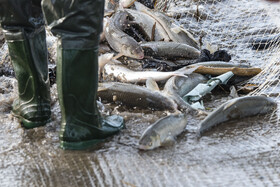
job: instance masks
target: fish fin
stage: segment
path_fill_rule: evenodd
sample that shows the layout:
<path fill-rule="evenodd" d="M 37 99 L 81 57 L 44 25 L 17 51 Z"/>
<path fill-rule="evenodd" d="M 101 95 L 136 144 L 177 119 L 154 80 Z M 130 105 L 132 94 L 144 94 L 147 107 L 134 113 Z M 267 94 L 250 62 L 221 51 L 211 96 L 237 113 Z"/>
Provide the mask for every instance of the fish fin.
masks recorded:
<path fill-rule="evenodd" d="M 101 55 L 98 57 L 99 67 L 104 67 L 105 65 L 106 64 L 111 61 L 114 55 L 113 53 L 108 53 Z"/>
<path fill-rule="evenodd" d="M 236 86 L 231 86 L 230 88 L 230 92 L 229 96 L 233 98 L 238 98 L 239 96 L 235 87 Z"/>
<path fill-rule="evenodd" d="M 174 145 L 176 141 L 174 137 L 170 136 L 168 136 L 161 145 L 164 146 L 170 146 Z"/>
<path fill-rule="evenodd" d="M 146 81 L 146 86 L 149 90 L 156 91 L 160 91 L 159 87 L 157 83 L 154 79 L 150 78 L 149 77 Z"/>

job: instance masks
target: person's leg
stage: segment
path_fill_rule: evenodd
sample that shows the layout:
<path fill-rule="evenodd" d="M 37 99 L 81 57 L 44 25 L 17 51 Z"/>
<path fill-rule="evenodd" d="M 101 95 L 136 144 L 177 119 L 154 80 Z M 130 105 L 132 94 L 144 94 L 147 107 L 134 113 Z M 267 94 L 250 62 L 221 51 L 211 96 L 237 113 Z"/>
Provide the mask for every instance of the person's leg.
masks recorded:
<path fill-rule="evenodd" d="M 116 133 L 124 126 L 122 117 L 117 116 L 111 116 L 105 119 L 101 117 L 97 108 L 96 100 L 96 96 L 98 84 L 98 50 L 99 36 L 102 30 L 102 25 L 104 9 L 104 0 L 63 0 L 57 1 L 47 0 L 43 0 L 42 5 L 45 18 L 51 30 L 59 39 L 57 50 L 57 82 L 59 101 L 62 113 L 62 123 L 60 135 L 60 146 L 64 149 L 85 149 L 93 146 Z"/>
<path fill-rule="evenodd" d="M 40 2 L 33 0 L 0 0 L 1 5 L 0 10 L 0 21 L 8 46 L 11 61 L 13 65 L 16 77 L 18 81 L 18 87 L 19 97 L 15 101 L 13 105 L 13 114 L 19 117 L 22 123 L 25 128 L 32 128 L 46 124 L 50 119 L 50 100 L 49 83 L 47 61 L 46 33 L 45 35 L 43 18 L 40 5 Z"/>

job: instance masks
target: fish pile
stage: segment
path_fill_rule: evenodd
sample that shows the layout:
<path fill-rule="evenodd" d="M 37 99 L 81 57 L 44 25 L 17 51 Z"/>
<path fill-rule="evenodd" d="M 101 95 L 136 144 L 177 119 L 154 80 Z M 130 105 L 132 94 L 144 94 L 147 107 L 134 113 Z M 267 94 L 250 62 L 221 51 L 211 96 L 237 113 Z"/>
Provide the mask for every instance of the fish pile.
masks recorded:
<path fill-rule="evenodd" d="M 100 79 L 97 97 L 104 101 L 120 103 L 126 106 L 157 110 L 167 110 L 174 113 L 160 119 L 149 127 L 143 134 L 139 142 L 139 148 L 145 150 L 153 149 L 174 142 L 175 137 L 183 132 L 188 122 L 189 114 L 194 115 L 199 111 L 204 110 L 203 97 L 218 85 L 223 84 L 235 84 L 250 78 L 261 72 L 260 68 L 234 64 L 230 62 L 231 58 L 229 54 L 223 50 L 204 49 L 190 32 L 178 24 L 163 12 L 153 9 L 154 5 L 152 1 L 147 0 L 142 3 L 132 0 L 121 0 L 117 2 L 111 0 L 106 2 L 103 32 L 101 36 L 99 64 L 99 73 Z M 208 115 L 199 125 L 199 135 L 213 126 L 232 119 L 238 119 L 244 117 L 267 113 L 276 107 L 275 102 L 269 98 L 256 96 L 239 97 L 229 101 Z M 231 88 L 231 95 L 238 96 L 235 87 Z M 161 66 L 153 66 L 159 63 Z"/>

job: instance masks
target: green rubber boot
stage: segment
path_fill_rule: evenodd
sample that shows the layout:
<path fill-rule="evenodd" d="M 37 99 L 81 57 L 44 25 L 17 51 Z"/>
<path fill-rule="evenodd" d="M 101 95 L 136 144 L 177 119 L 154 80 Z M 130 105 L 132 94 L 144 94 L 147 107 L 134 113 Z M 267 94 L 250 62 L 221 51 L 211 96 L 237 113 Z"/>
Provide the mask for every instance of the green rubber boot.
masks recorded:
<path fill-rule="evenodd" d="M 62 114 L 62 123 L 60 135 L 60 147 L 64 149 L 78 150 L 90 148 L 94 147 L 94 146 L 120 131 L 124 126 L 124 121 L 122 117 L 115 115 L 108 117 L 104 119 L 101 117 L 97 108 L 96 98 L 98 83 L 98 54 L 96 49 L 63 49 L 58 45 L 57 58 L 57 83 L 59 100 Z"/>
<path fill-rule="evenodd" d="M 6 41 L 7 41 L 10 56 L 18 83 L 18 89 L 19 97 L 14 101 L 13 106 L 13 114 L 19 118 L 23 126 L 28 129 L 44 125 L 50 121 L 51 110 L 50 109 L 50 89 L 48 73 L 47 60 L 47 50 L 45 38 L 45 30 L 42 28 L 31 33 L 28 33 L 23 30 L 7 31 L 6 29 L 4 32 Z"/>

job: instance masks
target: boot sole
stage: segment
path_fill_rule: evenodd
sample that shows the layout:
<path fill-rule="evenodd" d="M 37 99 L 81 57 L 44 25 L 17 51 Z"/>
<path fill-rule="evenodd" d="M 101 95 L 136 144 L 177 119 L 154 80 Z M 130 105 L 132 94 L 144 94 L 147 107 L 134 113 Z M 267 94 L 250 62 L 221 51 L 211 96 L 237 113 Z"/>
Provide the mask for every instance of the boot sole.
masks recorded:
<path fill-rule="evenodd" d="M 46 125 L 48 123 L 51 121 L 51 118 L 48 119 L 44 121 L 36 121 L 36 122 L 28 120 L 19 115 L 18 115 L 13 112 L 12 111 L 12 115 L 18 118 L 19 118 L 20 122 L 24 128 L 29 129 L 30 129 Z"/>
<path fill-rule="evenodd" d="M 83 150 L 91 148 L 91 149 L 97 147 L 98 147 L 99 144 L 105 141 L 104 139 L 93 139 L 93 140 L 78 142 L 74 142 L 60 141 L 60 148 L 61 148 L 65 150 Z"/>

